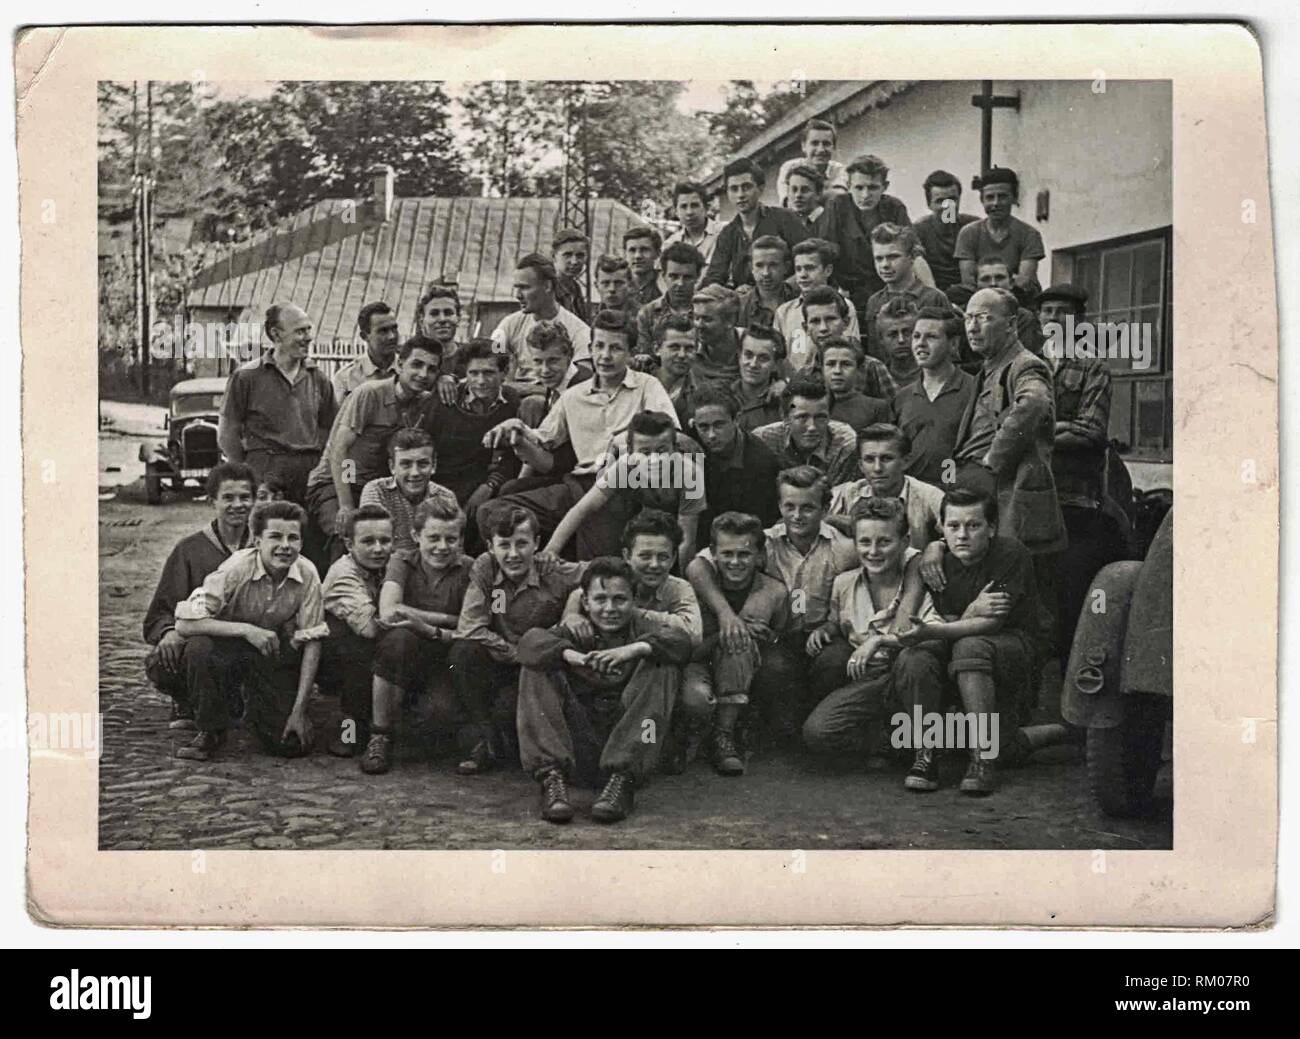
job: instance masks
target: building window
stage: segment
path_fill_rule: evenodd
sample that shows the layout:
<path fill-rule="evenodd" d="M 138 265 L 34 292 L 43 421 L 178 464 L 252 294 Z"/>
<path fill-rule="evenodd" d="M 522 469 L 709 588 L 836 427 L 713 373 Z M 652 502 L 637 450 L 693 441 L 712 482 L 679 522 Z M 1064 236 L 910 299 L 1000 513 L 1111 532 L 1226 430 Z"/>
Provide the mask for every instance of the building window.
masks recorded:
<path fill-rule="evenodd" d="M 1173 380 L 1171 227 L 1056 251 L 1052 255 L 1053 282 L 1067 281 L 1089 291 L 1087 320 L 1096 324 L 1124 324 L 1150 337 L 1152 353 L 1150 367 L 1136 372 L 1128 359 L 1108 359 L 1114 377 L 1109 436 L 1120 444 L 1121 452 L 1136 459 L 1172 461 L 1172 384 Z"/>

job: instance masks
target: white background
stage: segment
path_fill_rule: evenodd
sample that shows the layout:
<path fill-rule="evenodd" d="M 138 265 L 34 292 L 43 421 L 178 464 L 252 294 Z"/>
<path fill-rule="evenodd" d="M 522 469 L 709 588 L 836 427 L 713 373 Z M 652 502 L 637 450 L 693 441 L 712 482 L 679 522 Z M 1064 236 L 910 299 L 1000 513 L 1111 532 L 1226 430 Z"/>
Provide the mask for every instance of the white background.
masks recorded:
<path fill-rule="evenodd" d="M 1295 646 L 1286 634 L 1297 611 L 1297 564 L 1290 543 L 1300 505 L 1300 495 L 1283 464 L 1282 502 L 1281 729 L 1281 823 L 1277 924 L 1272 930 L 1248 933 L 990 932 L 940 931 L 865 932 L 573 933 L 454 933 L 73 931 L 39 927 L 26 915 L 25 878 L 26 753 L 0 740 L 0 947 L 212 947 L 499 946 L 762 946 L 923 947 L 973 944 L 989 947 L 1292 948 L 1300 944 L 1296 877 L 1298 862 L 1297 769 L 1285 763 L 1298 738 L 1285 706 L 1297 680 L 1289 671 Z M 0 351 L 0 470 L 8 478 L 0 494 L 0 676 L 0 733 L 25 733 L 22 631 L 19 612 L 23 598 L 19 416 L 18 262 L 16 156 L 13 145 L 12 52 L 6 54 L 7 87 L 0 91 L 0 125 L 10 128 L 0 169 L 0 194 L 9 209 L 0 259 L 6 290 L 0 297 L 0 326 L 10 347 Z M 1300 14 L 1281 0 L 1240 0 L 1232 17 L 1251 25 L 1262 47 L 1266 88 L 1282 357 L 1300 337 L 1300 197 L 1296 172 L 1300 167 Z M 807 0 L 796 7 L 754 1 L 700 4 L 592 2 L 546 5 L 547 20 L 760 20 L 845 18 L 847 6 Z M 227 1 L 219 13 L 223 22 L 280 21 L 349 22 L 362 12 L 371 22 L 445 19 L 446 5 L 404 5 L 374 0 L 364 6 Z M 979 6 L 979 18 L 1030 21 L 1037 19 L 1183 20 L 1223 18 L 1221 13 L 1162 0 L 1126 4 L 1094 0 L 1085 5 L 1009 4 L 991 0 Z M 103 22 L 103 4 L 47 0 L 18 13 L 44 24 Z M 1284 360 L 1281 370 L 1282 459 L 1292 451 L 1300 375 Z M 511 0 L 478 0 L 472 7 L 476 21 L 537 20 L 539 7 Z M 164 20 L 178 15 L 175 3 L 126 1 L 112 6 L 113 22 Z M 911 0 L 904 8 L 913 19 L 959 21 L 972 15 L 969 5 Z M 26 350 L 60 349 L 57 343 L 28 343 Z M 96 595 L 93 586 L 77 594 Z"/>

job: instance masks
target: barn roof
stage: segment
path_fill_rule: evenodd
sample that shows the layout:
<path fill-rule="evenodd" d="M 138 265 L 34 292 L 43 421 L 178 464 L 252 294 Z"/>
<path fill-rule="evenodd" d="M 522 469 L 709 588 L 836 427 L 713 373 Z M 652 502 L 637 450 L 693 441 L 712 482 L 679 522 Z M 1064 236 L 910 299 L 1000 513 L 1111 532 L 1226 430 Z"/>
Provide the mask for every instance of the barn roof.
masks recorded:
<path fill-rule="evenodd" d="M 323 200 L 229 252 L 212 248 L 208 266 L 195 277 L 187 301 L 191 307 L 246 307 L 257 313 L 274 302 L 292 301 L 305 309 L 315 325 L 317 342 L 354 339 L 356 314 L 366 301 L 382 299 L 395 308 L 404 329 L 413 326 L 415 305 L 424 288 L 437 279 L 456 282 L 463 304 L 511 301 L 515 260 L 529 251 L 549 252 L 551 238 L 561 225 L 561 201 L 556 198 L 421 198 L 395 198 L 387 222 L 368 216 L 365 204 L 342 199 Z M 644 223 L 631 209 L 609 199 L 591 200 L 592 256 L 622 252 L 621 236 L 627 228 Z"/>

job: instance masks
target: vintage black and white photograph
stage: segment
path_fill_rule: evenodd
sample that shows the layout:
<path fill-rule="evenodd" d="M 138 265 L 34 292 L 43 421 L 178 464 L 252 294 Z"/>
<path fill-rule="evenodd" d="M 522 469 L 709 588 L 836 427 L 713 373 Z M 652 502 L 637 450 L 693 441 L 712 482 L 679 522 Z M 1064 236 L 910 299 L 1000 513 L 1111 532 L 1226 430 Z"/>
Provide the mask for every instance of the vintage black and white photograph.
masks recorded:
<path fill-rule="evenodd" d="M 775 80 L 102 80 L 98 82 L 99 849 L 200 849 L 1173 849 L 1173 94 L 1168 79 L 817 80 L 810 68 Z"/>

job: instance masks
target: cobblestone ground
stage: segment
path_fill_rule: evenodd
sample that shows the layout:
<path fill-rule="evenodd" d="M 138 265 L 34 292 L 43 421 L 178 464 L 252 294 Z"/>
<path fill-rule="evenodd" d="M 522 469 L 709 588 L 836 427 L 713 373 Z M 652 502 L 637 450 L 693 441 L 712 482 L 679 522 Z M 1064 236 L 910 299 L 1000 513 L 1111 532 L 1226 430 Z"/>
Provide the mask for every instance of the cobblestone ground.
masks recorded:
<path fill-rule="evenodd" d="M 173 759 L 168 701 L 144 679 L 140 623 L 162 561 L 172 542 L 207 520 L 208 506 L 168 497 L 162 507 L 144 505 L 136 484 L 100 507 L 100 703 L 104 718 L 99 801 L 100 847 L 111 850 L 216 848 L 437 849 L 549 848 L 750 849 L 986 848 L 991 849 L 1141 849 L 1173 846 L 1169 806 L 1154 820 L 1108 820 L 1090 802 L 1079 752 L 1064 747 L 1045 753 L 1023 770 L 1003 773 L 999 793 L 983 801 L 962 797 L 954 788 L 963 767 L 956 761 L 946 762 L 944 790 L 922 797 L 903 791 L 899 774 L 834 771 L 815 766 L 794 753 L 756 756 L 743 779 L 722 779 L 699 761 L 680 777 L 659 777 L 638 794 L 634 816 L 615 827 L 601 827 L 581 815 L 594 794 L 576 791 L 579 818 L 565 828 L 537 821 L 535 784 L 518 769 L 469 780 L 453 775 L 454 755 L 446 744 L 405 741 L 397 768 L 385 776 L 365 777 L 353 762 L 324 754 L 324 733 L 336 716 L 336 703 L 322 699 L 311 706 L 318 750 L 308 758 L 286 761 L 261 755 L 244 732 L 236 731 L 218 759 L 204 764 Z"/>

